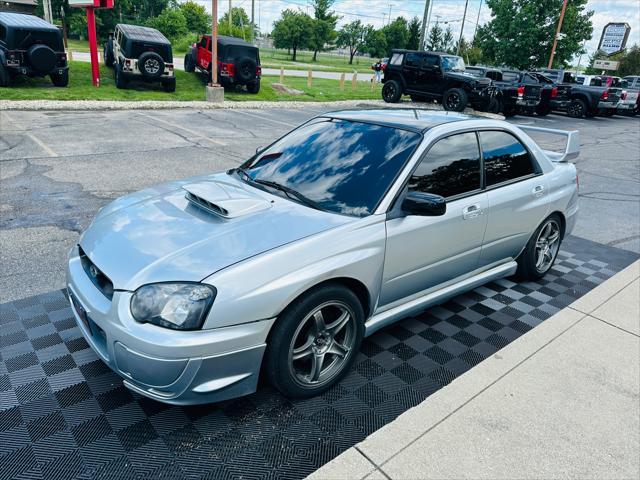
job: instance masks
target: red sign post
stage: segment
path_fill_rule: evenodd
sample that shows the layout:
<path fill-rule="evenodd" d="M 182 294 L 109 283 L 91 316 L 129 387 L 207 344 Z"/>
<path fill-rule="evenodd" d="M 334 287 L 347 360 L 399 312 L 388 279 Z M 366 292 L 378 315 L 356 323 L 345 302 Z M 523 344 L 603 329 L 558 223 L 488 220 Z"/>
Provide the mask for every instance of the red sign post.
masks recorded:
<path fill-rule="evenodd" d="M 113 0 L 69 0 L 69 4 L 71 7 L 86 8 L 88 37 L 92 70 L 92 81 L 94 86 L 99 87 L 100 83 L 100 78 L 98 55 L 98 49 L 96 28 L 95 21 L 95 9 L 108 9 L 113 8 Z"/>

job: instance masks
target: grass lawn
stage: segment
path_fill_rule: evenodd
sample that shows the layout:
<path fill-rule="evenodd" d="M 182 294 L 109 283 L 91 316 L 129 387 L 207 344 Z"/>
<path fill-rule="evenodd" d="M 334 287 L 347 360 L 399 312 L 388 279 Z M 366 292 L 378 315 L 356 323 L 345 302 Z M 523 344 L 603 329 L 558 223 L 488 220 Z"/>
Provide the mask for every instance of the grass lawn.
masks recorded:
<path fill-rule="evenodd" d="M 109 100 L 132 101 L 158 100 L 173 101 L 200 101 L 205 99 L 204 82 L 200 75 L 176 71 L 177 81 L 176 93 L 165 93 L 160 84 L 131 83 L 128 89 L 120 90 L 115 87 L 112 70 L 101 65 L 101 88 L 94 88 L 91 83 L 91 64 L 83 62 L 70 62 L 70 79 L 69 86 L 65 88 L 54 87 L 48 78 L 34 79 L 21 76 L 15 79 L 11 87 L 0 89 L 0 100 Z M 225 99 L 233 101 L 282 101 L 286 100 L 309 101 L 333 101 L 355 99 L 381 99 L 379 84 L 372 91 L 370 83 L 358 81 L 356 89 L 352 90 L 350 81 L 345 82 L 344 91 L 340 91 L 338 80 L 314 79 L 312 88 L 308 88 L 306 78 L 285 77 L 285 84 L 289 87 L 304 91 L 304 95 L 292 95 L 278 92 L 272 88 L 271 84 L 279 81 L 279 77 L 262 77 L 261 89 L 258 95 L 249 94 L 245 91 L 225 92 Z"/>

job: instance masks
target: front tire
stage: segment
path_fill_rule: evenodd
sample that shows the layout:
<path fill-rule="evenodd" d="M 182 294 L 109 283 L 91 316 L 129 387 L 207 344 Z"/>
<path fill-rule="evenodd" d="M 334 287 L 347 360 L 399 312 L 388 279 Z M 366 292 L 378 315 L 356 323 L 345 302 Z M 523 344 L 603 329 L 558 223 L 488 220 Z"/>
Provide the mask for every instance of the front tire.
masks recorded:
<path fill-rule="evenodd" d="M 338 284 L 327 284 L 310 291 L 290 305 L 280 316 L 273 328 L 265 355 L 265 373 L 272 384 L 283 394 L 290 397 L 309 397 L 321 394 L 339 382 L 348 372 L 356 356 L 361 344 L 364 332 L 364 312 L 358 297 L 350 290 Z"/>
<path fill-rule="evenodd" d="M 453 88 L 446 91 L 443 96 L 442 102 L 444 110 L 451 111 L 462 112 L 466 107 L 468 103 L 468 96 L 466 91 L 460 88 Z"/>
<path fill-rule="evenodd" d="M 562 223 L 560 216 L 557 214 L 553 214 L 544 220 L 531 237 L 524 250 L 518 259 L 518 268 L 517 273 L 518 277 L 527 280 L 538 280 L 544 276 L 551 268 L 555 261 L 563 238 Z"/>
<path fill-rule="evenodd" d="M 402 87 L 397 80 L 389 80 L 384 83 L 382 90 L 382 97 L 385 102 L 390 103 L 396 103 L 400 100 L 402 93 Z"/>
<path fill-rule="evenodd" d="M 184 62 L 184 71 L 188 73 L 193 73 L 195 70 L 195 63 L 194 58 L 192 53 L 188 53 L 185 55 Z"/>

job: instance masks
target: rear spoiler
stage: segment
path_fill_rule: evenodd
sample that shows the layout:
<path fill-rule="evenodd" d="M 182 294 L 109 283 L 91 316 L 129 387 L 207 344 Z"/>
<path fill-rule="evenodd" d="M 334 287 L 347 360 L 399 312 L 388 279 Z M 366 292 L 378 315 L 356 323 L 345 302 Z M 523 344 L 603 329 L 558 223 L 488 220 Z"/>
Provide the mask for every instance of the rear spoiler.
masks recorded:
<path fill-rule="evenodd" d="M 562 153 L 544 150 L 545 153 L 552 162 L 566 162 L 574 159 L 579 156 L 580 146 L 580 136 L 578 130 L 569 131 L 546 128 L 523 125 L 516 125 L 522 130 L 526 132 L 529 131 L 543 133 L 553 135 L 566 137 L 566 142 L 565 151 Z"/>

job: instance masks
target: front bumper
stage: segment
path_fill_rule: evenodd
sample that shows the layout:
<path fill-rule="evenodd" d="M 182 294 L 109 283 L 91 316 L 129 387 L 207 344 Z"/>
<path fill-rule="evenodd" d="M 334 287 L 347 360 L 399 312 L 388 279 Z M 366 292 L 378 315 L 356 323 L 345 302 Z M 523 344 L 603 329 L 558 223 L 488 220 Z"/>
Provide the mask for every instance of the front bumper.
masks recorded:
<path fill-rule="evenodd" d="M 182 332 L 136 322 L 131 316 L 129 307 L 132 292 L 115 291 L 111 301 L 100 292 L 91 281 L 81 266 L 77 245 L 70 253 L 67 274 L 67 286 L 69 294 L 84 311 L 72 307 L 79 329 L 90 346 L 103 361 L 124 379 L 124 385 L 140 394 L 162 402 L 183 405 L 216 402 L 249 394 L 256 390 L 263 354 L 266 347 L 266 338 L 275 319 L 252 322 L 224 328 Z"/>

